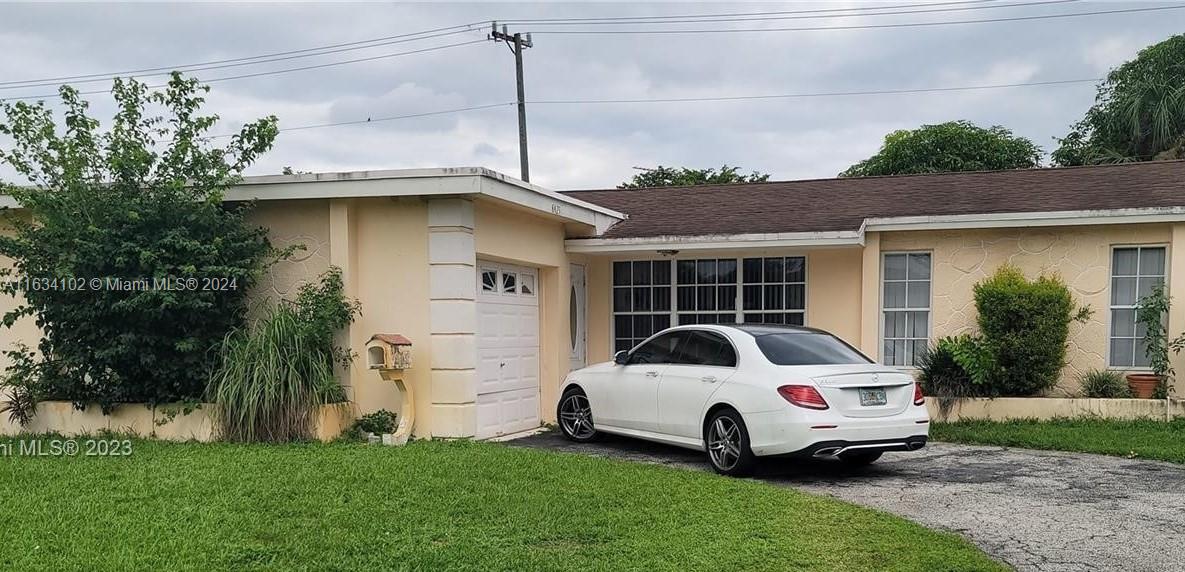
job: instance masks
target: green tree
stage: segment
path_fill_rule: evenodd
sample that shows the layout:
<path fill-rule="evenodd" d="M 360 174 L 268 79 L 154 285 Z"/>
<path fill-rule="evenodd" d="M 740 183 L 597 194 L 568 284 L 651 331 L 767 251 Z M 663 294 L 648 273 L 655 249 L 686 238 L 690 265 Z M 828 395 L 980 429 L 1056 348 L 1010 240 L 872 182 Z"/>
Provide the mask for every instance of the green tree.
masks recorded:
<path fill-rule="evenodd" d="M 102 132 L 76 90 L 65 85 L 59 90 L 64 110 L 60 126 L 45 103 L 3 103 L 0 131 L 11 139 L 11 148 L 0 149 L 0 159 L 27 180 L 20 184 L 0 183 L 0 192 L 12 196 L 22 209 L 5 217 L 15 233 L 0 238 L 0 254 L 14 260 L 4 292 L 23 295 L 24 303 L 3 317 L 6 326 L 31 315 L 42 330 L 38 368 L 44 397 L 102 405 L 106 411 L 115 403 L 183 401 L 200 398 L 218 354 L 215 350 L 229 330 L 243 323 L 247 309 L 246 292 L 254 285 L 268 261 L 279 255 L 267 241 L 266 230 L 244 221 L 249 205 L 224 206 L 223 193 L 260 154 L 271 147 L 277 132 L 275 116 L 247 124 L 223 146 L 213 146 L 207 132 L 217 123 L 217 116 L 200 114 L 207 87 L 174 73 L 165 89 L 154 91 L 134 80 L 115 80 L 112 92 L 117 106 L 111 126 Z M 154 280 L 172 279 L 172 287 L 161 287 Z"/>
<path fill-rule="evenodd" d="M 999 125 L 984 129 L 966 121 L 952 121 L 933 125 L 922 125 L 919 129 L 894 131 L 886 136 L 882 147 L 875 155 L 852 166 L 840 173 L 839 177 L 852 177 L 909 174 L 1035 168 L 1040 166 L 1042 150 L 1029 139 L 1013 135 L 1011 131 Z"/>
<path fill-rule="evenodd" d="M 711 184 L 754 183 L 767 181 L 770 175 L 755 171 L 747 175 L 739 172 L 739 168 L 729 166 L 725 164 L 719 170 L 711 168 L 705 169 L 680 168 L 660 166 L 646 169 L 619 185 L 618 189 L 632 189 L 656 187 L 704 185 Z"/>
<path fill-rule="evenodd" d="M 1086 113 L 1084 118 L 1072 126 L 1070 133 L 1059 141 L 1060 147 L 1052 153 L 1053 163 L 1062 166 L 1185 158 L 1185 33 L 1145 48 L 1139 52 L 1136 58 L 1112 70 L 1098 88 L 1095 103 Z"/>

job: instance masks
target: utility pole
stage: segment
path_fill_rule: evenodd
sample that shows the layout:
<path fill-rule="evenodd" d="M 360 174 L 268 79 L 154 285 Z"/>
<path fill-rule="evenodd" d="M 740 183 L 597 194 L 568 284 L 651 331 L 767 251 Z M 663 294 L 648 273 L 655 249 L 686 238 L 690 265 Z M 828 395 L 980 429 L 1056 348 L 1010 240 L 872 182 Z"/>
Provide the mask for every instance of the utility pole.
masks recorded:
<path fill-rule="evenodd" d="M 531 35 L 519 33 L 509 34 L 505 25 L 500 32 L 495 21 L 492 26 L 491 40 L 506 42 L 515 56 L 517 91 L 517 101 L 519 136 L 520 166 L 521 178 L 524 182 L 529 182 L 529 170 L 526 122 L 526 111 L 523 66 L 523 49 L 532 47 Z"/>

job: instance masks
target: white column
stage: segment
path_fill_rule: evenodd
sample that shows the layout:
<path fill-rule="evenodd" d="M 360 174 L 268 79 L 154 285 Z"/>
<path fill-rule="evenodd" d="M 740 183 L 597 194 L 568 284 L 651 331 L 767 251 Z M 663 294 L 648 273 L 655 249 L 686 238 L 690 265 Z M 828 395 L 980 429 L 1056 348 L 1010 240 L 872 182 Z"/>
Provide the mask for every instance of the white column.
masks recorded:
<path fill-rule="evenodd" d="M 879 361 L 880 345 L 880 270 L 881 266 L 880 259 L 881 254 L 879 233 L 866 233 L 862 259 L 862 268 L 861 305 L 860 320 L 861 324 L 860 349 L 873 360 Z"/>
<path fill-rule="evenodd" d="M 432 436 L 455 437 L 468 437 L 476 434 L 476 261 L 474 237 L 474 208 L 471 200 L 455 198 L 429 200 L 428 204 L 430 329 L 431 333 L 431 408 L 428 431 Z"/>

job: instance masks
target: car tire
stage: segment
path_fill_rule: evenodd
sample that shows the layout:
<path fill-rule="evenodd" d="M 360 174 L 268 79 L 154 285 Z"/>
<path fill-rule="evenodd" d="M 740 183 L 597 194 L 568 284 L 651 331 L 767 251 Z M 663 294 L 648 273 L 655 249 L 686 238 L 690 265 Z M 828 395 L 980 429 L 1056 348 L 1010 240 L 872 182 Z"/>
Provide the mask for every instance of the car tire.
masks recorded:
<path fill-rule="evenodd" d="M 600 433 L 596 431 L 592 416 L 591 405 L 585 393 L 579 388 L 571 388 L 564 392 L 557 406 L 557 419 L 560 430 L 564 437 L 571 441 L 583 443 L 594 441 L 600 437 Z"/>
<path fill-rule="evenodd" d="M 715 472 L 732 477 L 746 477 L 752 475 L 756 467 L 757 460 L 751 449 L 749 435 L 742 417 L 737 411 L 730 409 L 722 409 L 711 416 L 705 426 L 704 430 L 706 451 L 708 455 L 708 460 Z"/>
<path fill-rule="evenodd" d="M 867 452 L 851 453 L 840 456 L 840 460 L 846 465 L 856 467 L 870 465 L 879 459 L 883 453 L 882 451 L 875 451 L 873 452 Z"/>

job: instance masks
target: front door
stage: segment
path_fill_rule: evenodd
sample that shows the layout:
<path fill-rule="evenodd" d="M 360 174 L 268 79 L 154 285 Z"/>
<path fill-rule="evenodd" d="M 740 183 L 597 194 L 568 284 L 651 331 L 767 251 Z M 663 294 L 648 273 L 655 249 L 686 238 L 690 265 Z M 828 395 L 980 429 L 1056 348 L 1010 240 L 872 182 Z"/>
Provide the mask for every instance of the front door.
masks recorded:
<path fill-rule="evenodd" d="M 570 267 L 570 304 L 569 309 L 570 325 L 570 371 L 586 367 L 586 344 L 587 340 L 586 323 L 586 313 L 587 312 L 585 266 L 573 264 Z"/>

